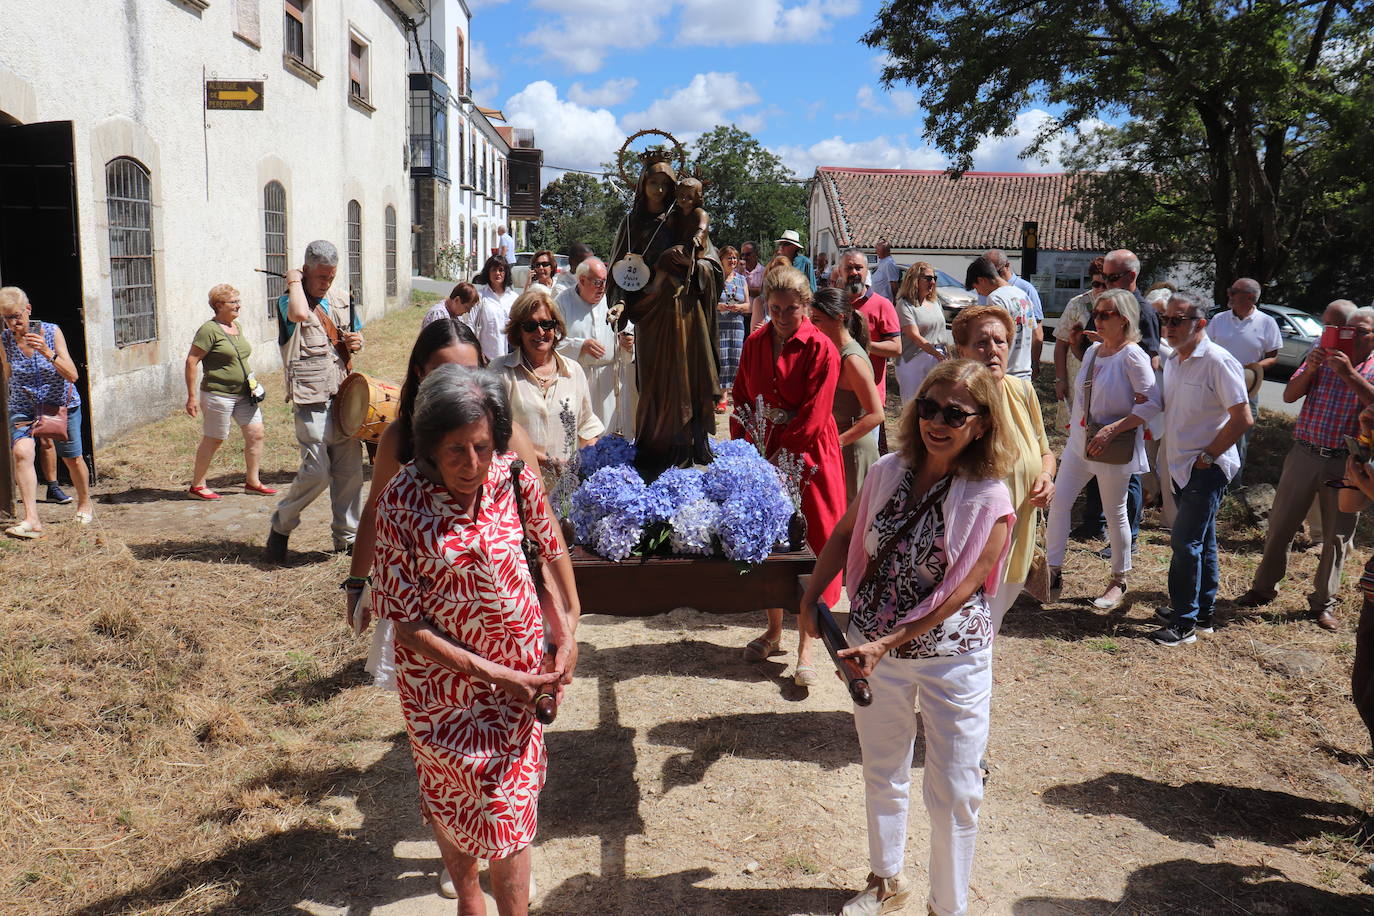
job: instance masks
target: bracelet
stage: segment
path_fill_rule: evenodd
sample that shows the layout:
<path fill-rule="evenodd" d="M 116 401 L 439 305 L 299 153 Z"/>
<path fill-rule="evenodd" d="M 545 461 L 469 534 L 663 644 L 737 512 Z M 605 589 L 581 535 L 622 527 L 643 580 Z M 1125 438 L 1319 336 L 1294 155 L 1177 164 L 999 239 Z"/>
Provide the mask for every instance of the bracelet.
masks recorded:
<path fill-rule="evenodd" d="M 371 576 L 354 576 L 350 575 L 340 584 L 340 588 L 346 590 L 354 588 L 361 589 L 364 585 L 371 586 Z"/>

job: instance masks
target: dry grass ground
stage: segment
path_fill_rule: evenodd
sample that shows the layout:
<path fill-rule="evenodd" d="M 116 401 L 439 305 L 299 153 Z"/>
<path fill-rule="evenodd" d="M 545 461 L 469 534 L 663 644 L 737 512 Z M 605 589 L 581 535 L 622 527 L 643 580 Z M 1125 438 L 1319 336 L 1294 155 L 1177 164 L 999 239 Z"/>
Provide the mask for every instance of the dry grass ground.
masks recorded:
<path fill-rule="evenodd" d="M 303 556 L 286 570 L 257 564 L 269 501 L 233 493 L 233 439 L 210 476 L 231 494 L 216 507 L 181 500 L 199 424 L 174 416 L 105 449 L 96 526 L 60 524 L 70 510 L 44 508 L 50 535 L 39 543 L 0 542 L 0 911 L 9 914 L 452 913 L 451 905 L 426 900 L 434 864 L 415 810 L 414 779 L 394 699 L 370 686 L 362 667 L 363 644 L 340 625 L 338 582 L 345 571 L 318 516 L 292 540 Z M 1342 608 L 1343 631 L 1329 635 L 1299 618 L 1315 556 L 1296 553 L 1280 599 L 1267 614 L 1235 620 L 1195 645 L 1167 651 L 1144 641 L 1154 605 L 1163 602 L 1168 535 L 1147 527 L 1129 606 L 1104 616 L 1086 602 L 1106 576 L 1106 562 L 1075 549 L 1062 604 L 1013 610 L 998 646 L 989 782 L 974 878 L 974 913 L 1347 913 L 1374 911 L 1374 896 L 1361 880 L 1370 854 L 1348 838 L 1372 799 L 1367 735 L 1350 705 L 1348 683 L 1357 603 L 1352 586 Z M 737 651 L 760 625 L 754 614 L 720 618 L 685 610 L 649 620 L 584 619 L 579 677 L 549 738 L 551 765 L 535 859 L 541 913 L 827 914 L 866 873 L 861 774 L 845 694 L 836 682 L 800 694 L 785 677 L 790 656 L 760 667 L 742 664 Z M 419 313 L 411 310 L 372 325 L 362 369 L 396 380 Z M 1222 594 L 1238 594 L 1254 568 L 1262 531 L 1226 526 Z M 287 483 L 296 462 L 287 413 L 270 401 L 268 479 Z M 1283 430 L 1267 416 L 1256 468 L 1276 478 Z M 926 831 L 916 801 L 909 872 L 922 882 Z"/>

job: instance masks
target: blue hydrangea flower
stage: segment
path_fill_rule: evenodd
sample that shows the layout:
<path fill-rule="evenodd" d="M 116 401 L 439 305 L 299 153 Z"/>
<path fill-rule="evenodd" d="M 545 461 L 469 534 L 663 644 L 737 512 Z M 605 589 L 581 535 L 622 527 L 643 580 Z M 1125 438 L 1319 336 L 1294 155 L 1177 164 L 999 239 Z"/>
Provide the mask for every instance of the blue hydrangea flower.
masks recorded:
<path fill-rule="evenodd" d="M 716 458 L 735 457 L 744 457 L 748 458 L 759 457 L 757 449 L 746 439 L 715 440 L 711 440 L 711 448 Z"/>
<path fill-rule="evenodd" d="M 619 435 L 607 435 L 579 451 L 580 473 L 584 479 L 589 478 L 599 470 L 606 467 L 632 464 L 636 455 L 635 447 L 630 441 Z"/>
<path fill-rule="evenodd" d="M 708 555 L 713 552 L 712 538 L 717 521 L 720 515 L 720 509 L 714 502 L 702 498 L 686 503 L 679 508 L 671 520 L 672 531 L 670 541 L 673 552 L 687 554 Z"/>
<path fill-rule="evenodd" d="M 629 556 L 642 539 L 643 531 L 641 525 L 621 515 L 612 514 L 604 517 L 596 523 L 593 533 L 594 549 L 605 558 L 617 562 Z"/>
<path fill-rule="evenodd" d="M 701 471 L 693 468 L 669 468 L 648 487 L 649 513 L 648 521 L 670 521 L 682 506 L 688 503 L 704 499 Z"/>
<path fill-rule="evenodd" d="M 779 490 L 779 483 L 775 469 L 755 452 L 752 458 L 741 455 L 718 458 L 702 472 L 702 485 L 705 496 L 721 504 L 738 492 L 758 489 Z"/>
<path fill-rule="evenodd" d="M 724 552 L 729 559 L 752 563 L 761 563 L 771 553 L 777 544 L 786 540 L 789 522 L 793 512 L 792 504 L 774 478 L 772 488 L 741 489 L 722 504 L 717 530 Z"/>
<path fill-rule="evenodd" d="M 649 504 L 646 485 L 634 468 L 623 466 L 602 467 L 583 483 L 573 495 L 570 515 L 576 540 L 581 544 L 593 543 L 593 530 L 599 521 L 610 514 L 618 515 L 628 522 L 640 527 L 647 519 Z"/>

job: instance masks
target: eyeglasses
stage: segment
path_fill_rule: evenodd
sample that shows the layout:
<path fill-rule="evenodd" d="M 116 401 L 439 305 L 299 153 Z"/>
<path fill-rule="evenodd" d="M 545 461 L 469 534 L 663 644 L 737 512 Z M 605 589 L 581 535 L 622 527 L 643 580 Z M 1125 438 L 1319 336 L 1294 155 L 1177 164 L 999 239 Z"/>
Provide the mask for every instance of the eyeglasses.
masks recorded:
<path fill-rule="evenodd" d="M 942 416 L 945 425 L 951 428 L 962 428 L 969 418 L 986 413 L 986 409 L 973 412 L 966 411 L 953 404 L 940 405 L 937 401 L 928 397 L 920 397 L 915 400 L 916 409 L 919 419 L 926 421 L 932 420 L 938 415 Z"/>
<path fill-rule="evenodd" d="M 606 278 L 593 278 L 585 276 L 578 281 L 585 283 L 595 288 L 604 288 L 607 284 Z"/>
<path fill-rule="evenodd" d="M 937 277 L 933 275 L 918 275 L 916 279 L 923 281 L 936 281 Z"/>
<path fill-rule="evenodd" d="M 1090 285 L 1092 289 L 1105 289 L 1107 284 L 1103 281 L 1093 280 L 1095 281 L 1091 281 Z"/>
<path fill-rule="evenodd" d="M 1134 274 L 1132 271 L 1123 271 L 1115 273 L 1103 275 L 1106 283 L 1111 284 L 1117 283 Z"/>
<path fill-rule="evenodd" d="M 526 320 L 521 325 L 521 329 L 526 333 L 533 333 L 537 330 L 548 331 L 554 331 L 558 326 L 558 321 L 551 319 L 543 320 Z"/>
<path fill-rule="evenodd" d="M 1198 320 L 1198 316 L 1165 316 L 1160 319 L 1162 324 L 1168 327 L 1177 327 Z"/>
<path fill-rule="evenodd" d="M 1092 313 L 1093 318 L 1098 321 L 1114 317 L 1119 317 L 1120 313 L 1115 310 L 1094 310 Z"/>

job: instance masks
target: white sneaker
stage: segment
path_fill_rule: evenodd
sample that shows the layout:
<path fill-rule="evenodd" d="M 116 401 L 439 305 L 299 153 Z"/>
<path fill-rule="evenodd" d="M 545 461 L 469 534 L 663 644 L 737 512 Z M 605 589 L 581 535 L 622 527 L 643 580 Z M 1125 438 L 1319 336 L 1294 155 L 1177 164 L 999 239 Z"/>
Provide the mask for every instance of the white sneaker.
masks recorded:
<path fill-rule="evenodd" d="M 443 897 L 450 899 L 456 899 L 458 895 L 454 884 L 450 874 L 446 866 L 443 866 L 438 876 L 437 885 L 438 893 Z"/>
<path fill-rule="evenodd" d="M 880 878 L 870 872 L 866 889 L 848 901 L 840 911 L 839 916 L 877 916 L 898 911 L 906 905 L 913 889 L 902 873 L 890 878 Z"/>

